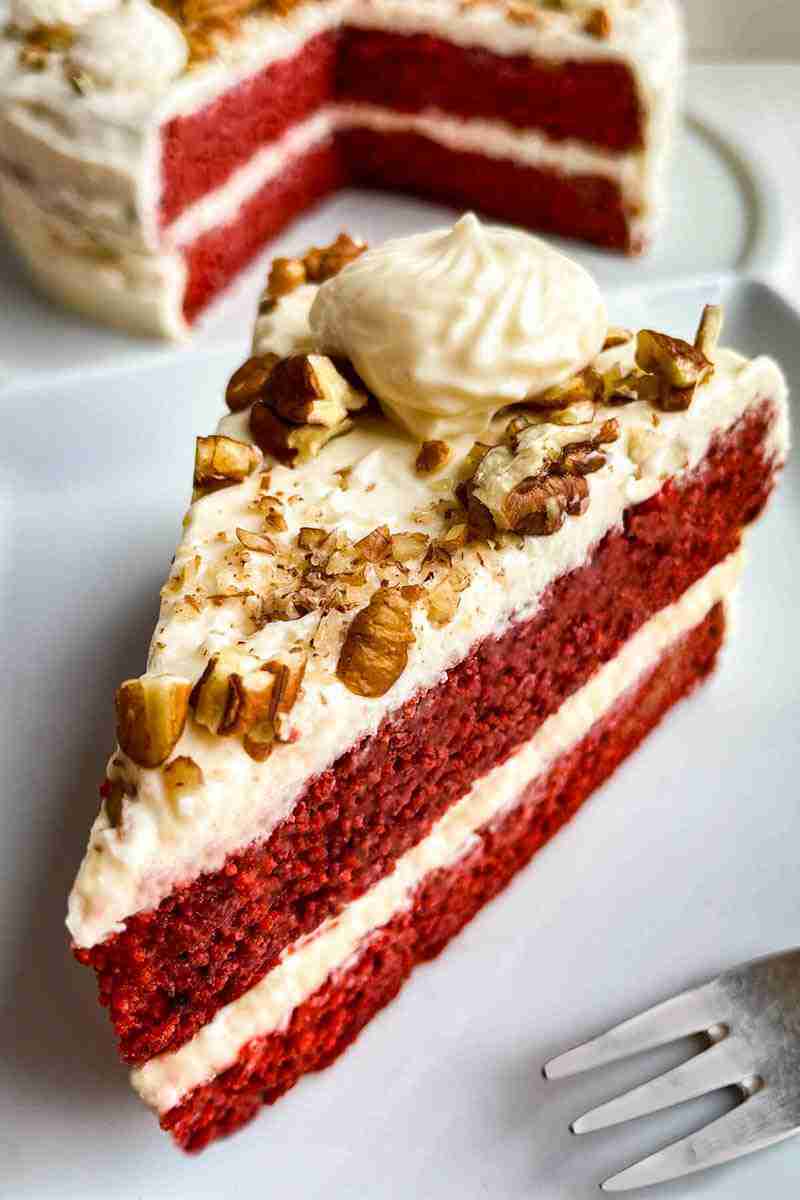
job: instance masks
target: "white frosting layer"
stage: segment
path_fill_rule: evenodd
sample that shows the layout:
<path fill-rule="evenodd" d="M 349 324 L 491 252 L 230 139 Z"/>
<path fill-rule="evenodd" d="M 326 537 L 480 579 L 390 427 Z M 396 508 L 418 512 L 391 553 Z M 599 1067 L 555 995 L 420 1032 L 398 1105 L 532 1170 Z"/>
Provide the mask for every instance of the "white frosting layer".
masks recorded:
<path fill-rule="evenodd" d="M 700 623 L 714 605 L 727 596 L 738 578 L 742 553 L 736 553 L 713 569 L 678 600 L 651 619 L 625 646 L 543 724 L 535 736 L 504 763 L 487 774 L 435 824 L 430 834 L 398 860 L 393 872 L 311 935 L 287 949 L 276 967 L 240 998 L 224 1007 L 190 1041 L 177 1050 L 156 1057 L 132 1072 L 131 1081 L 143 1100 L 161 1113 L 171 1109 L 196 1086 L 206 1083 L 235 1062 L 243 1046 L 252 1039 L 284 1028 L 294 1011 L 368 943 L 371 935 L 411 903 L 415 892 L 429 873 L 458 861 L 479 843 L 476 832 L 519 801 L 528 783 L 546 771 L 551 762 L 579 742 L 631 687 L 660 659 L 671 644 Z"/>
<path fill-rule="evenodd" d="M 11 22 L 15 27 L 26 31 L 42 26 L 50 27 L 64 25 L 78 28 L 99 14 L 109 12 L 118 7 L 122 0 L 10 0 L 9 15 Z"/>
<path fill-rule="evenodd" d="M 188 48 L 185 38 L 176 23 L 146 0 L 123 0 L 120 5 L 91 19 L 80 28 L 68 55 L 68 64 L 87 75 L 90 82 L 101 87 L 118 90 L 140 89 L 159 93 L 183 72 L 188 60 Z"/>
<path fill-rule="evenodd" d="M 777 407 L 767 452 L 782 462 L 787 444 L 785 385 L 777 365 L 765 358 L 748 361 L 731 351 L 718 351 L 713 379 L 701 388 L 688 412 L 661 415 L 656 429 L 651 407 L 640 402 L 615 410 L 622 436 L 608 448 L 608 464 L 590 477 L 590 509 L 549 538 L 529 538 L 469 561 L 470 582 L 453 620 L 443 628 L 432 627 L 421 605 L 414 613 L 415 638 L 406 670 L 383 697 L 371 700 L 351 694 L 334 675 L 335 657 L 316 656 L 309 662 L 301 695 L 291 714 L 291 741 L 279 745 L 264 764 L 251 760 L 238 739 L 215 737 L 190 720 L 174 752 L 198 762 L 206 780 L 201 791 L 176 807 L 166 792 L 161 772 L 137 767 L 117 754 L 110 776 L 123 776 L 136 787 L 136 800 L 126 806 L 122 828 L 111 828 L 104 810 L 99 813 L 70 900 L 68 926 L 78 946 L 90 946 L 121 929 L 130 914 L 154 906 L 179 883 L 220 867 L 228 854 L 268 835 L 288 814 L 306 784 L 413 695 L 438 683 L 483 637 L 500 635 L 511 623 L 534 615 L 550 582 L 587 562 L 605 533 L 621 526 L 626 508 L 656 493 L 670 474 L 681 478 L 701 462 L 714 435 L 727 429 L 755 404 L 769 396 Z M 263 585 L 264 557 L 244 551 L 235 538 L 236 527 L 257 528 L 261 521 L 252 508 L 261 482 L 257 474 L 243 483 L 200 498 L 190 509 L 153 640 L 147 669 L 198 678 L 211 654 L 235 642 L 265 660 L 312 635 L 319 617 L 314 613 L 295 621 L 273 622 L 256 631 L 241 601 L 190 605 L 185 596 L 199 587 L 207 596 L 249 587 L 258 594 Z M 273 535 L 276 542 L 293 542 L 301 526 L 336 527 L 355 541 L 384 523 L 394 532 L 415 529 L 436 537 L 446 525 L 431 504 L 453 486 L 447 479 L 422 477 L 412 469 L 418 445 L 386 422 L 360 420 L 357 430 L 330 443 L 317 459 L 295 471 L 274 465 L 269 488 L 283 497 L 287 532 Z M 292 351 L 295 337 L 307 349 L 310 334 L 303 318 L 313 302 L 314 289 L 306 286 L 258 320 L 255 348 Z M 220 428 L 234 436 L 247 437 L 247 415 L 225 417 Z M 631 358 L 631 347 L 601 355 L 600 366 Z M 455 471 L 471 439 L 453 446 Z M 347 490 L 342 490 L 337 470 L 351 468 Z"/>
<path fill-rule="evenodd" d="M 262 13 L 244 20 L 241 37 L 220 41 L 216 59 L 170 81 L 177 59 L 172 47 L 155 60 L 123 33 L 126 5 L 119 4 L 108 17 L 90 16 L 99 0 L 17 0 L 21 4 L 71 4 L 92 19 L 83 22 L 82 45 L 93 46 L 91 27 L 99 20 L 112 57 L 78 51 L 87 68 L 103 74 L 104 62 L 114 62 L 114 78 L 129 80 L 127 86 L 100 87 L 78 95 L 66 79 L 61 54 L 53 53 L 44 71 L 24 70 L 18 62 L 19 42 L 8 37 L 0 42 L 0 154 L 40 202 L 26 207 L 3 205 L 5 221 L 39 221 L 39 208 L 51 209 L 62 185 L 83 199 L 81 227 L 89 227 L 96 245 L 161 258 L 165 253 L 157 219 L 160 193 L 160 126 L 173 115 L 192 113 L 270 63 L 296 53 L 311 36 L 342 24 L 409 33 L 430 32 L 461 46 L 483 46 L 501 55 L 528 53 L 555 60 L 596 58 L 625 60 L 635 75 L 645 119 L 645 148 L 642 154 L 619 156 L 628 184 L 625 195 L 639 212 L 634 235 L 646 237 L 659 217 L 662 182 L 683 59 L 683 33 L 675 0 L 640 0 L 615 12 L 611 38 L 597 39 L 582 32 L 581 21 L 565 13 L 547 12 L 541 25 L 516 24 L 507 19 L 500 6 L 482 5 L 462 9 L 459 0 L 311 0 L 282 18 Z M 93 303 L 93 292 L 101 285 L 90 255 L 66 258 L 64 265 L 45 261 L 48 241 L 26 227 L 15 238 L 37 274 L 46 278 L 50 292 L 98 317 L 124 324 L 126 317 L 114 308 L 124 298 L 112 290 Z M 178 303 L 169 295 L 153 292 L 146 315 L 137 305 L 137 328 L 174 336 L 186 332 Z M 540 140 L 551 159 L 573 160 L 580 146 Z M 164 266 L 154 262 L 150 272 L 153 280 L 164 277 Z M 153 62 L 154 71 L 142 71 L 142 59 Z M 512 130 L 499 128 L 499 135 L 513 141 Z M 529 144 L 533 134 L 522 131 L 517 136 Z M 119 39 L 114 45 L 113 26 L 118 22 Z M 82 270 L 88 277 L 83 283 L 75 276 Z"/>
<path fill-rule="evenodd" d="M 498 409 L 559 383 L 582 369 L 601 351 L 608 322 L 605 305 L 594 279 L 580 266 L 535 237 L 515 229 L 483 225 L 469 213 L 450 228 L 393 240 L 362 255 L 320 288 L 310 313 L 311 332 L 321 349 L 348 357 L 389 414 L 420 439 L 482 433 Z"/>

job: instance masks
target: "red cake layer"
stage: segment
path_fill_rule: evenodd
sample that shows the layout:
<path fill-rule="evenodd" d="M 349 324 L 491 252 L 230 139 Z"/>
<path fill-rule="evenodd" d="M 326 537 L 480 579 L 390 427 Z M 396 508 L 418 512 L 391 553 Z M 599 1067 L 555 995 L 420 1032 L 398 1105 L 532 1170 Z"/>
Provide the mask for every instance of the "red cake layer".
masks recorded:
<path fill-rule="evenodd" d="M 264 146 L 281 137 L 290 127 L 307 118 L 328 102 L 333 93 L 336 52 L 336 36 L 329 32 L 313 38 L 294 56 L 273 63 L 257 74 L 248 78 L 196 113 L 174 118 L 162 131 L 162 171 L 161 224 L 168 225 L 194 200 L 221 185 L 233 171 Z M 304 206 L 300 197 L 294 215 Z"/>
<path fill-rule="evenodd" d="M 341 161 L 333 142 L 329 140 L 298 157 L 274 179 L 269 180 L 241 208 L 233 222 L 215 227 L 184 248 L 187 277 L 183 308 L 187 321 L 192 321 L 212 298 L 257 254 L 266 241 L 276 236 L 295 216 L 342 185 Z"/>
<path fill-rule="evenodd" d="M 575 747 L 556 760 L 544 777 L 534 780 L 522 794 L 522 803 L 499 821 L 482 829 L 479 847 L 455 866 L 433 872 L 418 891 L 412 907 L 387 923 L 348 970 L 338 972 L 294 1012 L 286 1030 L 251 1040 L 242 1050 L 235 1065 L 193 1092 L 161 1118 L 161 1123 L 186 1150 L 200 1150 L 215 1138 L 230 1133 L 254 1116 L 262 1103 L 272 1104 L 305 1073 L 326 1067 L 350 1044 L 373 1015 L 394 997 L 416 964 L 435 956 L 474 914 L 493 897 L 637 746 L 673 703 L 689 692 L 712 669 L 725 627 L 720 604 L 695 630 L 684 637 Z"/>
<path fill-rule="evenodd" d="M 259 981 L 285 947 L 375 883 L 471 785 L 521 744 L 658 610 L 669 604 L 739 545 L 741 527 L 757 515 L 771 490 L 774 471 L 761 450 L 773 412 L 767 401 L 712 444 L 705 462 L 680 485 L 671 481 L 654 498 L 627 511 L 623 529 L 610 531 L 586 565 L 555 581 L 533 618 L 483 642 L 436 687 L 417 696 L 383 722 L 377 734 L 359 743 L 307 786 L 292 814 L 267 840 L 229 858 L 223 869 L 176 888 L 155 910 L 132 916 L 125 931 L 99 946 L 75 953 L 98 972 L 101 1002 L 109 1006 L 124 1059 L 136 1064 L 185 1042 L 223 1006 Z"/>
<path fill-rule="evenodd" d="M 644 248 L 632 238 L 629 223 L 631 217 L 618 184 L 609 178 L 588 174 L 564 174 L 478 153 L 454 150 L 416 133 L 389 133 L 357 128 L 342 131 L 338 138 L 350 176 L 356 182 L 370 187 L 411 192 L 462 209 L 474 208 L 491 217 L 552 234 L 586 240 L 608 248 L 634 253 Z"/>
<path fill-rule="evenodd" d="M 614 151 L 634 150 L 642 145 L 642 119 L 633 75 L 625 64 L 614 60 L 554 63 L 525 56 L 502 56 L 474 47 L 460 47 L 437 38 L 348 29 L 316 35 L 292 57 L 272 63 L 193 114 L 172 119 L 162 132 L 162 192 L 159 217 L 165 227 L 191 203 L 220 185 L 254 153 L 336 98 L 366 101 L 409 112 L 435 107 L 457 116 L 500 120 L 520 128 L 538 129 L 555 139 L 575 138 Z"/>
<path fill-rule="evenodd" d="M 479 47 L 463 47 L 430 35 L 405 35 L 347 28 L 343 31 L 337 62 L 337 94 L 340 99 L 370 103 L 407 113 L 434 108 L 458 117 L 500 121 L 520 129 L 536 129 L 554 140 L 574 139 L 618 153 L 641 148 L 643 144 L 643 119 L 634 76 L 626 63 L 616 60 L 551 61 L 525 55 L 503 56 Z"/>

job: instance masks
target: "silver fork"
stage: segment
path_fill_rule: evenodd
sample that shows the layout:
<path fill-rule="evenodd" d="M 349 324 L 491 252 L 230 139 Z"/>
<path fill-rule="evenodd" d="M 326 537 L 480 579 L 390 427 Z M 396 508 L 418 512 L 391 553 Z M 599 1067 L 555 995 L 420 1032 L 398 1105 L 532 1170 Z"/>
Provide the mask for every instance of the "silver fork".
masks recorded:
<path fill-rule="evenodd" d="M 601 1184 L 603 1191 L 619 1192 L 672 1179 L 719 1164 L 773 1144 L 800 1132 L 800 947 L 737 966 L 703 986 L 681 993 L 546 1063 L 543 1072 L 547 1080 L 559 1079 L 699 1033 L 707 1034 L 709 1047 L 674 1069 L 586 1113 L 569 1126 L 574 1133 L 582 1134 L 646 1115 L 727 1086 L 737 1085 L 743 1094 L 742 1102 L 728 1113 L 693 1134 L 636 1163 Z"/>

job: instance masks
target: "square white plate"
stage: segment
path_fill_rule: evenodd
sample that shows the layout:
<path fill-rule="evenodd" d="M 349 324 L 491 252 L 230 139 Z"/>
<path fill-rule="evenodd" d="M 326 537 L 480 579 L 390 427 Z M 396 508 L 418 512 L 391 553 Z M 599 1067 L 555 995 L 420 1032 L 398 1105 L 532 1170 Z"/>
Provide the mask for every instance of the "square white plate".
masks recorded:
<path fill-rule="evenodd" d="M 0 1038 L 0 1195 L 6 1200 L 197 1200 L 233 1196 L 309 1200 L 428 1198 L 439 1200 L 589 1200 L 601 1179 L 718 1113 L 732 1098 L 722 1095 L 615 1131 L 574 1139 L 567 1133 L 570 1118 L 685 1055 L 684 1045 L 563 1084 L 544 1083 L 539 1068 L 548 1057 L 642 1007 L 734 963 L 799 941 L 800 747 L 797 728 L 800 585 L 800 466 L 795 455 L 766 517 L 749 539 L 751 558 L 732 644 L 714 681 L 677 711 L 500 898 L 491 904 L 436 962 L 424 967 L 333 1068 L 302 1083 L 240 1135 L 193 1159 L 182 1156 L 129 1091 L 90 974 L 71 962 L 62 923 L 65 899 L 97 802 L 97 787 L 113 737 L 112 694 L 119 679 L 139 672 L 190 487 L 193 435 L 210 430 L 219 414 L 221 386 L 239 359 L 236 350 L 198 351 L 145 366 L 103 368 L 30 379 L 4 392 L 2 503 L 5 554 L 0 913 Z M 647 301 L 619 295 L 611 319 L 690 334 L 702 302 L 718 291 L 728 307 L 726 340 L 749 352 L 773 352 L 793 379 L 800 378 L 800 319 L 763 285 L 721 283 L 655 289 Z M 788 1144 L 662 1190 L 664 1197 L 795 1197 L 800 1179 L 800 1142 Z"/>

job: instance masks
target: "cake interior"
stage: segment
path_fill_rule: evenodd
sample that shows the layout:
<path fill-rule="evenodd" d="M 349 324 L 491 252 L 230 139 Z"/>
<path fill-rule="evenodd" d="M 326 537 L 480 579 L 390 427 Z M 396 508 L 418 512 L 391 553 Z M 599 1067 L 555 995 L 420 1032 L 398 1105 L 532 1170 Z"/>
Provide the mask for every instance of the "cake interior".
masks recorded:
<path fill-rule="evenodd" d="M 188 272 L 184 303 L 184 317 L 193 321 L 207 304 L 261 248 L 303 210 L 346 184 L 411 192 L 461 208 L 477 207 L 499 219 L 629 252 L 643 248 L 631 229 L 632 211 L 617 177 L 591 169 L 563 171 L 557 157 L 575 142 L 610 160 L 642 151 L 645 120 L 632 71 L 624 61 L 595 59 L 558 63 L 450 43 L 438 37 L 347 27 L 317 34 L 292 56 L 273 62 L 198 111 L 171 119 L 162 131 L 160 223 L 165 232 L 207 194 L 223 187 L 267 145 L 275 145 L 328 108 L 332 114 L 327 134 L 312 146 L 288 154 L 278 177 L 270 176 L 226 221 L 180 241 Z M 511 157 L 514 131 L 545 139 L 556 161 L 539 163 Z M 442 121 L 456 139 L 456 144 L 439 132 Z"/>
<path fill-rule="evenodd" d="M 534 617 L 483 643 L 440 684 L 385 720 L 377 735 L 347 752 L 330 770 L 311 780 L 289 819 L 267 838 L 230 857 L 218 873 L 202 876 L 173 891 L 157 908 L 131 916 L 124 931 L 94 947 L 76 950 L 78 958 L 96 969 L 102 1002 L 108 1005 L 124 1059 L 134 1065 L 184 1044 L 223 1007 L 248 990 L 271 969 L 287 946 L 308 934 L 380 879 L 470 785 L 514 751 L 647 621 L 739 547 L 742 528 L 758 515 L 772 487 L 774 467 L 767 448 L 775 410 L 766 398 L 724 434 L 715 438 L 699 468 L 627 511 L 623 527 L 609 532 L 583 567 L 555 580 Z"/>

